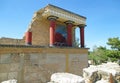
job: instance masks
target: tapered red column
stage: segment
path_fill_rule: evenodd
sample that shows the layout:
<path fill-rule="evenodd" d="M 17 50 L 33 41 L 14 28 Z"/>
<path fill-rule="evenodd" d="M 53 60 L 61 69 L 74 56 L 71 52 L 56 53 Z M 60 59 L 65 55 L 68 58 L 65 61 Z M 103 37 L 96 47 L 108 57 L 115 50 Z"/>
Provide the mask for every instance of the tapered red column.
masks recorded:
<path fill-rule="evenodd" d="M 84 42 L 84 31 L 85 25 L 81 25 L 79 26 L 80 28 L 80 40 L 81 48 L 84 48 L 85 47 Z"/>
<path fill-rule="evenodd" d="M 32 45 L 32 33 L 33 32 L 27 31 L 25 35 L 25 41 L 26 45 Z"/>
<path fill-rule="evenodd" d="M 68 46 L 72 46 L 72 30 L 73 24 L 72 23 L 74 22 L 70 21 L 68 21 L 66 22 L 67 26 L 67 44 Z"/>
<path fill-rule="evenodd" d="M 67 24 L 67 42 L 68 46 L 72 46 L 72 26 L 74 25 L 70 24 Z"/>
<path fill-rule="evenodd" d="M 49 28 L 50 37 L 49 35 L 50 40 L 49 38 L 50 42 L 49 40 L 49 46 L 54 46 L 55 40 L 55 33 L 56 21 L 57 18 L 55 17 L 48 17 L 48 18 L 50 22 L 50 30 Z"/>

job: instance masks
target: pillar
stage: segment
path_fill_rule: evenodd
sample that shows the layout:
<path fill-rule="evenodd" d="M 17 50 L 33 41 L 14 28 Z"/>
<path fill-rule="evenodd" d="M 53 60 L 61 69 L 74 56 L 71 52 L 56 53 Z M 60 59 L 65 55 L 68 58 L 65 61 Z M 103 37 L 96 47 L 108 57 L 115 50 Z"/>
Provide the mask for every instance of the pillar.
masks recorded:
<path fill-rule="evenodd" d="M 67 25 L 67 45 L 71 47 L 72 45 L 72 30 L 73 24 L 72 23 L 74 22 L 70 21 L 68 21 L 64 23 L 68 24 Z"/>
<path fill-rule="evenodd" d="M 73 41 L 73 46 L 75 46 L 75 28 L 73 28 L 73 33 L 72 38 L 73 36 L 73 40 L 72 43 Z"/>
<path fill-rule="evenodd" d="M 27 31 L 25 35 L 25 41 L 26 45 L 32 45 L 32 32 L 31 31 Z"/>
<path fill-rule="evenodd" d="M 55 40 L 55 33 L 56 21 L 57 17 L 53 16 L 52 16 L 48 17 L 48 18 L 50 22 L 50 26 L 49 31 L 50 35 L 49 33 L 49 46 L 52 46 L 50 47 L 54 46 Z"/>
<path fill-rule="evenodd" d="M 84 42 L 84 29 L 85 25 L 79 25 L 80 31 L 80 40 L 81 48 L 84 48 L 85 47 Z"/>

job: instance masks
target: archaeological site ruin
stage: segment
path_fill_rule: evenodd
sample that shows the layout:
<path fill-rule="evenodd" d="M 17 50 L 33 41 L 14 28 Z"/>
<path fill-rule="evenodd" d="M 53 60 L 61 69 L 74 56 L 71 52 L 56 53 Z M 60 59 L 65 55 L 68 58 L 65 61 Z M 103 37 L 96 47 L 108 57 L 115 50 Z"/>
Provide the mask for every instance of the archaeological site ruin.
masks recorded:
<path fill-rule="evenodd" d="M 0 38 L 0 82 L 11 79 L 15 79 L 20 83 L 46 83 L 50 81 L 50 77 L 53 73 L 60 72 L 66 72 L 78 75 L 82 75 L 82 70 L 88 66 L 88 48 L 85 47 L 85 43 L 84 32 L 86 24 L 86 17 L 79 15 L 59 7 L 49 4 L 46 7 L 42 8 L 34 13 L 33 17 L 30 24 L 25 32 L 25 33 L 22 39 L 6 38 L 4 37 Z M 75 29 L 79 27 L 80 33 L 79 32 L 80 37 L 80 46 L 76 46 L 75 41 Z"/>

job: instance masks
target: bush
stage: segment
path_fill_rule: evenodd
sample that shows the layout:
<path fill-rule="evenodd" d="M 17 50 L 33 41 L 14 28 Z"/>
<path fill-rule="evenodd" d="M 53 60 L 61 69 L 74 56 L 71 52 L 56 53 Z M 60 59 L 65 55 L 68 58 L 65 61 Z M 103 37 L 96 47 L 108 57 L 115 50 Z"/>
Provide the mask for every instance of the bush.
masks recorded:
<path fill-rule="evenodd" d="M 98 48 L 92 52 L 89 53 L 89 59 L 92 60 L 93 60 L 94 64 L 95 65 L 96 65 L 107 62 L 112 61 L 113 62 L 117 62 L 118 60 L 119 58 L 120 60 L 120 51 L 114 50 L 100 49 Z"/>

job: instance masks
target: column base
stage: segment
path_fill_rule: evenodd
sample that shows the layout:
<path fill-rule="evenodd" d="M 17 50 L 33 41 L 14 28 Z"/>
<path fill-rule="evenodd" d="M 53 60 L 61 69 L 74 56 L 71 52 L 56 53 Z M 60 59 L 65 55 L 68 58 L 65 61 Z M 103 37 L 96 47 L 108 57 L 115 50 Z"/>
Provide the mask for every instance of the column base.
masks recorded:
<path fill-rule="evenodd" d="M 48 45 L 51 47 L 56 47 L 53 45 Z"/>
<path fill-rule="evenodd" d="M 31 44 L 33 43 L 29 42 L 24 45 L 33 45 Z"/>
<path fill-rule="evenodd" d="M 81 48 L 86 48 L 83 46 L 81 46 Z"/>

